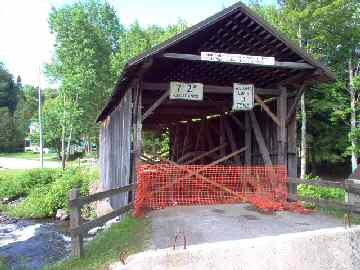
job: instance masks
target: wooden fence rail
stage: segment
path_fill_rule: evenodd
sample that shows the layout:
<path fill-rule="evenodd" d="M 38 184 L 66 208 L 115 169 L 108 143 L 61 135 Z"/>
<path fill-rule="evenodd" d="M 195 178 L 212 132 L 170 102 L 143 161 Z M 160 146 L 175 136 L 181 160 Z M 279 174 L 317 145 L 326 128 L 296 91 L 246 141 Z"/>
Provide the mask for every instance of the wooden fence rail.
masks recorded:
<path fill-rule="evenodd" d="M 101 226 L 106 222 L 119 216 L 129 211 L 133 207 L 133 203 L 128 204 L 113 211 L 96 219 L 83 223 L 82 224 L 81 217 L 81 208 L 85 205 L 95 201 L 101 200 L 118 194 L 131 191 L 136 189 L 136 184 L 132 184 L 127 186 L 116 188 L 106 191 L 97 193 L 84 197 L 80 197 L 80 188 L 73 188 L 69 194 L 69 205 L 71 209 L 70 220 L 70 231 L 71 237 L 72 255 L 78 257 L 83 257 L 84 252 L 83 249 L 83 237 L 87 235 L 89 230 L 96 227 Z"/>
<path fill-rule="evenodd" d="M 329 187 L 343 189 L 347 192 L 355 194 L 360 195 L 360 184 L 353 180 L 349 179 L 342 181 L 336 181 L 317 179 L 303 179 L 292 177 L 288 177 L 288 182 L 292 184 L 303 184 L 319 186 L 325 187 Z M 295 194 L 289 194 L 289 199 L 295 201 L 299 200 L 311 203 L 316 205 L 320 207 L 328 208 L 330 207 L 338 209 L 344 210 L 355 213 L 360 214 L 360 203 L 354 202 L 348 203 L 331 200 L 316 198 L 312 198 L 303 196 L 299 196 Z"/>

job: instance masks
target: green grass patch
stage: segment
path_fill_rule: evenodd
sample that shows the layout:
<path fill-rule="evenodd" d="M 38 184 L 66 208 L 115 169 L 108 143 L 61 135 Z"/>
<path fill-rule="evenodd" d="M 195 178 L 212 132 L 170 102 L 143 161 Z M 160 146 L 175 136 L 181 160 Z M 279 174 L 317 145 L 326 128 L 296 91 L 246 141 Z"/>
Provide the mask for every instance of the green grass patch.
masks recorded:
<path fill-rule="evenodd" d="M 15 198 L 23 196 L 27 196 L 33 189 L 46 185 L 53 182 L 58 178 L 62 176 L 63 171 L 59 169 L 34 169 L 30 170 L 0 170 L 0 198 Z"/>
<path fill-rule="evenodd" d="M 0 258 L 0 270 L 10 270 L 10 269 L 3 258 Z"/>
<path fill-rule="evenodd" d="M 89 189 L 90 183 L 96 181 L 98 177 L 97 170 L 92 170 L 85 168 L 70 167 L 64 171 L 57 169 L 53 171 L 52 177 L 52 181 L 41 181 L 41 177 L 38 181 L 42 183 L 37 182 L 28 193 L 24 201 L 12 207 L 8 207 L 6 213 L 13 217 L 20 218 L 40 218 L 53 217 L 56 213 L 56 209 L 68 209 L 68 195 L 71 189 L 75 187 L 80 187 L 81 191 L 81 195 L 85 196 L 89 194 Z"/>
<path fill-rule="evenodd" d="M 70 258 L 53 266 L 45 267 L 44 270 L 84 270 L 107 269 L 105 268 L 108 264 L 119 261 L 119 254 L 127 250 L 130 255 L 144 250 L 145 244 L 148 239 L 150 231 L 150 222 L 147 218 L 141 219 L 136 219 L 128 215 L 123 220 L 121 223 L 112 225 L 110 229 L 98 234 L 94 240 L 88 243 L 85 247 L 85 255 L 83 259 L 75 258 Z"/>
<path fill-rule="evenodd" d="M 345 198 L 345 190 L 343 189 L 327 187 L 316 186 L 312 185 L 311 185 L 302 184 L 298 185 L 298 193 L 300 197 L 307 197 L 319 199 L 335 200 L 344 202 Z"/>

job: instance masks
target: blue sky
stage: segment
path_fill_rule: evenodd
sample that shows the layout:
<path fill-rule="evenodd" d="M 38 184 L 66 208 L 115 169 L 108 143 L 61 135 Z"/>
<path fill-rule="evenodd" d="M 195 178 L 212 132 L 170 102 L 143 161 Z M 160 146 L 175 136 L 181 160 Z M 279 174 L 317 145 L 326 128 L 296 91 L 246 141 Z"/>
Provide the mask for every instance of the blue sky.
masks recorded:
<path fill-rule="evenodd" d="M 64 4 L 74 2 L 72 0 L 1 0 L 0 11 L 0 61 L 4 62 L 6 66 L 12 74 L 21 76 L 24 84 L 29 84 L 38 85 L 39 79 L 39 67 L 51 60 L 53 49 L 54 37 L 49 33 L 47 21 L 49 12 L 52 6 L 58 7 Z M 227 7 L 238 1 L 236 0 L 126 0 L 108 0 L 115 8 L 123 24 L 128 25 L 137 19 L 141 25 L 157 24 L 164 25 L 174 23 L 180 18 L 185 19 L 189 24 L 194 24 L 221 10 L 223 6 Z M 276 0 L 266 0 L 262 2 L 268 3 Z M 43 79 L 41 83 L 44 84 Z"/>

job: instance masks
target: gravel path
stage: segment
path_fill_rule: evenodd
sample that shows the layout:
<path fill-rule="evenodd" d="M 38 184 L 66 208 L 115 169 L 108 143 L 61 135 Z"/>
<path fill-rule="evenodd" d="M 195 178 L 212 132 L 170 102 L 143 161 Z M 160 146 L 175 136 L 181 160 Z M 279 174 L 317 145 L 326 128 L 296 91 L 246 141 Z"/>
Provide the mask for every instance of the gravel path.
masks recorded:
<path fill-rule="evenodd" d="M 17 158 L 10 158 L 0 157 L 0 170 L 1 168 L 8 169 L 29 169 L 40 168 L 40 161 L 38 160 L 33 160 Z M 61 163 L 56 161 L 44 161 L 44 167 L 47 168 L 56 168 L 61 167 Z"/>
<path fill-rule="evenodd" d="M 281 234 L 306 231 L 343 226 L 342 221 L 329 216 L 314 212 L 310 214 L 299 214 L 288 212 L 277 212 L 273 214 L 264 214 L 257 211 L 253 206 L 246 204 L 233 204 L 229 205 L 193 206 L 182 206 L 149 212 L 152 222 L 152 234 L 150 246 L 151 249 L 167 248 L 173 245 L 175 235 L 181 232 L 185 234 L 188 245 L 231 240 L 237 240 L 262 236 L 280 235 Z M 183 237 L 181 236 L 178 242 L 178 246 L 183 245 Z"/>

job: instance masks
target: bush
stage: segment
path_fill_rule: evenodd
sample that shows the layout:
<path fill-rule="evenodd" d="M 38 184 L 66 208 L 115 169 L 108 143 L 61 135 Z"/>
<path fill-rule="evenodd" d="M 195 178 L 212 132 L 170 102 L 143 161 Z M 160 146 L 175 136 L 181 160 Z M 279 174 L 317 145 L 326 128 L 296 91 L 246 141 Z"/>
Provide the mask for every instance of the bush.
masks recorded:
<path fill-rule="evenodd" d="M 297 189 L 300 196 L 313 198 L 320 199 L 328 199 L 333 200 L 344 201 L 345 199 L 345 192 L 343 189 L 337 188 L 326 187 L 316 186 L 312 185 L 300 184 Z M 308 179 L 320 179 L 320 178 L 316 176 L 309 175 L 304 178 Z"/>
<path fill-rule="evenodd" d="M 32 169 L 34 170 L 22 171 L 18 171 L 7 173 L 5 172 L 0 175 L 0 198 L 17 198 L 22 196 L 26 196 L 35 188 L 40 187 L 53 182 L 64 173 L 59 169 Z"/>
<path fill-rule="evenodd" d="M 69 168 L 61 173 L 57 171 L 54 172 L 54 177 L 53 181 L 47 182 L 46 181 L 31 190 L 26 198 L 22 202 L 8 210 L 8 213 L 12 216 L 23 218 L 38 218 L 53 217 L 56 213 L 56 209 L 68 209 L 68 194 L 73 187 L 81 187 L 81 195 L 88 195 L 90 182 L 98 178 L 95 171 L 89 171 L 89 169 L 73 168 Z"/>

